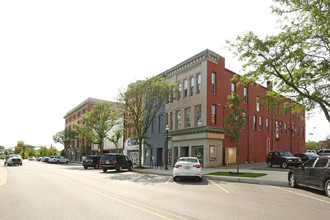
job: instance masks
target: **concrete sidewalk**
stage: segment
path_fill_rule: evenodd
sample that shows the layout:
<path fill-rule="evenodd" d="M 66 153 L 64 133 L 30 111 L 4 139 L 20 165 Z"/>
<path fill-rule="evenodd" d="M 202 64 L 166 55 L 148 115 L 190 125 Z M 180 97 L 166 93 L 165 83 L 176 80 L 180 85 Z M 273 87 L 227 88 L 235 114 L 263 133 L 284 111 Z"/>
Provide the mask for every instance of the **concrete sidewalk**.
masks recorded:
<path fill-rule="evenodd" d="M 209 175 L 210 173 L 219 172 L 231 172 L 229 171 L 235 172 L 237 171 L 236 166 L 225 167 L 215 168 L 203 168 L 202 171 L 203 177 L 205 178 L 224 181 L 239 182 L 259 184 L 263 184 L 279 186 L 288 186 L 288 174 L 287 170 L 279 171 L 274 170 L 274 171 L 267 169 L 263 169 L 263 167 L 266 167 L 265 163 L 258 163 L 254 164 L 248 164 L 240 165 L 239 171 L 243 173 L 264 173 L 268 175 L 260 177 L 255 178 L 241 177 L 221 176 L 213 175 Z M 134 169 L 134 172 L 163 175 L 172 176 L 173 172 L 173 167 L 168 165 L 168 170 L 162 169 L 149 168 L 145 169 Z"/>

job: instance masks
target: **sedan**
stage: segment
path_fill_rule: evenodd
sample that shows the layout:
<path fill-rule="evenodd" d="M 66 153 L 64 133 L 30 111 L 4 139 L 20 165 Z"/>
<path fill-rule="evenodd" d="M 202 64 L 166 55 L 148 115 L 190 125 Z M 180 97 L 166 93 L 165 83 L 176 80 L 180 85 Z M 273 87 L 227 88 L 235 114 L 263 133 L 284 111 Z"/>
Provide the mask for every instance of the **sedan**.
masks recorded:
<path fill-rule="evenodd" d="M 297 168 L 289 170 L 288 175 L 288 179 L 290 187 L 296 187 L 299 185 L 317 189 L 325 191 L 328 197 L 330 197 L 330 157 L 320 157 L 318 158 L 314 158 L 306 162 Z"/>
<path fill-rule="evenodd" d="M 307 153 L 300 153 L 293 155 L 296 157 L 302 158 L 300 159 L 304 162 L 306 162 L 307 160 L 311 160 L 310 159 L 319 157 L 317 154 L 313 153 L 309 153 L 305 152 Z"/>
<path fill-rule="evenodd" d="M 179 179 L 177 178 L 188 177 L 194 177 L 198 179 L 198 181 L 202 181 L 202 167 L 197 157 L 182 157 L 180 158 L 179 158 L 174 166 L 173 173 L 173 181 L 177 181 Z"/>

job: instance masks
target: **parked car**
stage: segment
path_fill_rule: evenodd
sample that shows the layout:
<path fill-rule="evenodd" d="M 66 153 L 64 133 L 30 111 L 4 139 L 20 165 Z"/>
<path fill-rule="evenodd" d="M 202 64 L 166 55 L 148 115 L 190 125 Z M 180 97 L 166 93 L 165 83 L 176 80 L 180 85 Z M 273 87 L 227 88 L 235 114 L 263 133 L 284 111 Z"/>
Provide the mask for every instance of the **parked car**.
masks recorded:
<path fill-rule="evenodd" d="M 133 167 L 133 163 L 132 162 L 126 155 L 116 154 L 103 154 L 100 160 L 100 166 L 103 170 L 103 172 L 107 172 L 108 169 L 116 169 L 117 172 L 122 171 L 122 169 L 127 169 L 130 171 L 132 171 Z"/>
<path fill-rule="evenodd" d="M 301 158 L 302 161 L 305 162 L 310 159 L 319 157 L 317 154 L 313 153 L 300 153 L 296 154 L 293 156 Z"/>
<path fill-rule="evenodd" d="M 88 167 L 95 167 L 93 168 L 98 169 L 100 164 L 99 165 L 101 156 L 95 155 L 89 155 L 85 156 L 85 157 L 83 161 L 83 164 L 82 164 L 85 169 L 88 169 Z"/>
<path fill-rule="evenodd" d="M 13 154 L 9 154 L 11 155 L 6 156 L 4 163 L 4 165 L 10 166 L 13 165 L 18 165 L 22 166 L 22 159 L 20 155 Z"/>
<path fill-rule="evenodd" d="M 56 163 L 57 159 L 56 156 L 50 156 L 49 159 L 49 161 L 47 162 L 52 163 Z"/>
<path fill-rule="evenodd" d="M 330 197 L 330 157 L 321 157 L 317 158 L 314 158 L 305 162 L 304 164 L 296 168 L 289 170 L 288 175 L 288 179 L 290 187 L 296 187 L 299 185 L 317 189 L 325 191 L 328 197 Z"/>
<path fill-rule="evenodd" d="M 187 177 L 192 177 L 197 178 L 198 181 L 202 181 L 202 166 L 199 161 L 197 157 L 180 157 L 177 161 L 174 166 L 173 173 L 173 181 L 177 181 L 179 177 L 180 178 Z"/>
<path fill-rule="evenodd" d="M 37 161 L 42 161 L 43 157 L 39 157 L 38 156 Z"/>
<path fill-rule="evenodd" d="M 29 161 L 35 161 L 36 159 L 36 157 L 32 156 L 30 156 L 29 159 Z"/>
<path fill-rule="evenodd" d="M 266 161 L 268 167 L 272 167 L 274 165 L 279 165 L 283 168 L 286 168 L 290 166 L 294 166 L 296 167 L 302 164 L 302 162 L 301 158 L 293 156 L 289 151 L 270 151 L 268 155 Z"/>
<path fill-rule="evenodd" d="M 318 155 L 323 156 L 330 156 L 330 149 L 324 149 L 323 151 L 318 153 Z"/>
<path fill-rule="evenodd" d="M 307 150 L 306 153 L 312 153 L 317 154 L 317 151 L 315 150 Z"/>
<path fill-rule="evenodd" d="M 49 159 L 51 158 L 48 157 L 43 157 L 42 161 L 48 163 L 49 163 Z"/>

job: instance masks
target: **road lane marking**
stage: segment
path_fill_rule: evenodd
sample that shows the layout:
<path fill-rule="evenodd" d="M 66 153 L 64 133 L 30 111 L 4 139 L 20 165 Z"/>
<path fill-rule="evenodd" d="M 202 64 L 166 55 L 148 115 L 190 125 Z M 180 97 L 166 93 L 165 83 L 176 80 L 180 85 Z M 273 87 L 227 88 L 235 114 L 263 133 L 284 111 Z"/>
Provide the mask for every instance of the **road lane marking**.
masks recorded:
<path fill-rule="evenodd" d="M 167 184 L 171 181 L 172 177 L 171 177 L 167 180 L 166 184 Z"/>
<path fill-rule="evenodd" d="M 146 209 L 137 205 L 135 205 L 131 203 L 121 199 L 119 199 L 113 196 L 106 194 L 106 192 L 101 192 L 97 190 L 72 181 L 69 182 L 73 182 L 72 183 L 83 188 L 90 191 L 95 192 L 95 193 L 100 195 L 111 199 L 126 205 L 128 205 L 135 208 L 145 212 L 159 217 L 165 219 L 169 220 L 173 220 L 173 219 L 157 213 Z M 173 216 L 178 219 L 186 220 L 186 219 L 167 212 L 165 211 L 161 211 L 168 215 Z M 154 207 L 153 209 L 155 209 Z"/>
<path fill-rule="evenodd" d="M 212 181 L 213 180 L 206 179 L 214 185 L 221 189 L 228 194 L 231 193 L 225 189 Z"/>
<path fill-rule="evenodd" d="M 330 204 L 330 202 L 328 201 L 327 201 L 320 199 L 310 196 L 299 193 L 284 189 L 274 186 L 269 186 L 269 187 L 277 189 L 288 192 L 294 194 L 302 196 L 308 198 L 312 199 L 326 203 Z"/>

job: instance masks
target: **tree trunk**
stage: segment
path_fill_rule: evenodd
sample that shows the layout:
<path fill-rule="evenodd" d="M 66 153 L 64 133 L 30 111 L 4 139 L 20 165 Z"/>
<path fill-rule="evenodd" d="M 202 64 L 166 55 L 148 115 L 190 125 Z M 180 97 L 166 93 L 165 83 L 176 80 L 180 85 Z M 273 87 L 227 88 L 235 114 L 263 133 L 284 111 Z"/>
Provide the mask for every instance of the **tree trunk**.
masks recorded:
<path fill-rule="evenodd" d="M 237 173 L 239 173 L 239 142 L 237 142 Z"/>
<path fill-rule="evenodd" d="M 139 167 L 142 167 L 142 140 L 139 140 Z"/>

